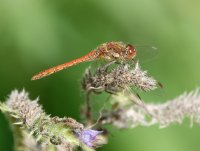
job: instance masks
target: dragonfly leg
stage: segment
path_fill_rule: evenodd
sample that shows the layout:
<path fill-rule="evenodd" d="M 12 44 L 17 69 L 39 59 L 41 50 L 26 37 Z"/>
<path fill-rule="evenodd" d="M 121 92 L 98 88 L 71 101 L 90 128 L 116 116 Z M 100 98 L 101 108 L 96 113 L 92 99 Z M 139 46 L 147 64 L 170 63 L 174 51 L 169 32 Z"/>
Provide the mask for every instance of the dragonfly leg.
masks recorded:
<path fill-rule="evenodd" d="M 102 72 L 105 71 L 107 72 L 109 66 L 110 66 L 115 63 L 116 63 L 116 60 L 114 60 L 110 62 L 101 67 L 100 71 Z"/>

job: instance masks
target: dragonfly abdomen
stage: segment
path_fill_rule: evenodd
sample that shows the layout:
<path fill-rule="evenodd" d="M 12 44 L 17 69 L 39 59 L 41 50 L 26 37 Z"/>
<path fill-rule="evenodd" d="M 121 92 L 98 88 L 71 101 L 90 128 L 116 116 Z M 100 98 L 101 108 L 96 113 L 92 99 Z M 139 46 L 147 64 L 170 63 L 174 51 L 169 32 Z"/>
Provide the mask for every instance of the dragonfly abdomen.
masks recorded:
<path fill-rule="evenodd" d="M 90 52 L 84 56 L 80 57 L 80 58 L 73 60 L 69 62 L 67 62 L 63 64 L 61 64 L 57 66 L 50 68 L 39 73 L 33 76 L 31 80 L 35 80 L 40 79 L 47 76 L 52 74 L 54 73 L 70 67 L 77 64 L 84 62 L 91 61 L 95 60 L 98 56 L 98 54 L 96 50 L 94 50 Z"/>

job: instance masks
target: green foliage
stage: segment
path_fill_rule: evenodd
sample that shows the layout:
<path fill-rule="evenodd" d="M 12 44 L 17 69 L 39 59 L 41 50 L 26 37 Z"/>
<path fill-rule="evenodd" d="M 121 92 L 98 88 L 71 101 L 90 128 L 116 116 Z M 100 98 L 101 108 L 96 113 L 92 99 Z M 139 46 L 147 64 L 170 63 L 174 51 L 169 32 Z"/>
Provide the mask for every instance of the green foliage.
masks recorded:
<path fill-rule="evenodd" d="M 31 82 L 30 78 L 37 72 L 57 64 L 62 63 L 83 55 L 103 42 L 114 40 L 119 40 L 141 45 L 153 45 L 159 48 L 159 54 L 157 58 L 142 65 L 143 68 L 148 70 L 151 75 L 163 83 L 164 87 L 164 92 L 140 94 L 145 100 L 152 100 L 155 102 L 163 101 L 176 96 L 186 90 L 190 90 L 200 85 L 200 73 L 199 66 L 200 46 L 199 42 L 200 28 L 200 1 L 190 0 L 181 1 L 179 0 L 142 0 L 138 1 L 128 0 L 111 0 L 107 1 L 91 0 L 63 0 L 59 1 L 35 0 L 20 0 L 16 1 L 8 0 L 0 0 L 0 7 L 0 82 L 0 99 L 5 100 L 5 96 L 14 88 L 20 89 L 24 87 L 30 91 L 33 97 L 37 97 L 40 93 L 40 100 L 47 112 L 56 115 L 63 116 L 67 115 L 79 119 L 79 111 L 78 107 L 83 103 L 84 96 L 80 95 L 79 82 L 88 63 L 77 66 L 38 81 Z M 141 127 L 131 131 L 121 131 L 115 134 L 110 143 L 102 149 L 105 150 L 124 150 L 128 151 L 139 150 L 146 151 L 150 149 L 156 151 L 181 151 L 196 150 L 200 148 L 199 139 L 199 128 L 192 128 L 175 126 L 160 131 L 154 127 L 146 129 Z M 0 120 L 0 148 L 7 151 L 12 150 L 12 137 L 5 119 L 1 113 Z"/>

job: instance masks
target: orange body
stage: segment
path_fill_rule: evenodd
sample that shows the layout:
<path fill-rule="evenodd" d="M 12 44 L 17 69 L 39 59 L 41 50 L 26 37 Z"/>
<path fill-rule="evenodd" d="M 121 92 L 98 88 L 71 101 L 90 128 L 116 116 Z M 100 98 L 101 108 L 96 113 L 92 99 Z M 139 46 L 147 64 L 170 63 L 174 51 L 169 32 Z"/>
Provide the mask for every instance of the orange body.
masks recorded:
<path fill-rule="evenodd" d="M 33 76 L 31 80 L 35 80 L 40 79 L 44 77 L 49 75 L 67 68 L 72 66 L 83 62 L 92 61 L 100 58 L 104 59 L 108 61 L 112 61 L 115 60 L 124 61 L 133 59 L 136 56 L 136 52 L 135 47 L 129 44 L 125 44 L 121 42 L 110 42 L 102 44 L 101 45 L 84 56 L 66 63 L 53 67 L 43 71 Z"/>

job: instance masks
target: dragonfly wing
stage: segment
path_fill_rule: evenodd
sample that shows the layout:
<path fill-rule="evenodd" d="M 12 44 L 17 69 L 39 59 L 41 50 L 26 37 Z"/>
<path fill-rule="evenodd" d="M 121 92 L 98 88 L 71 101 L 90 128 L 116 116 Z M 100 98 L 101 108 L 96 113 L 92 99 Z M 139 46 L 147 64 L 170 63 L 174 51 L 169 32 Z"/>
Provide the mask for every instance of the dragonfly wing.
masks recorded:
<path fill-rule="evenodd" d="M 159 51 L 156 47 L 152 46 L 136 46 L 137 51 L 136 60 L 139 60 L 141 62 L 146 62 L 156 58 L 158 56 L 159 52 Z"/>

